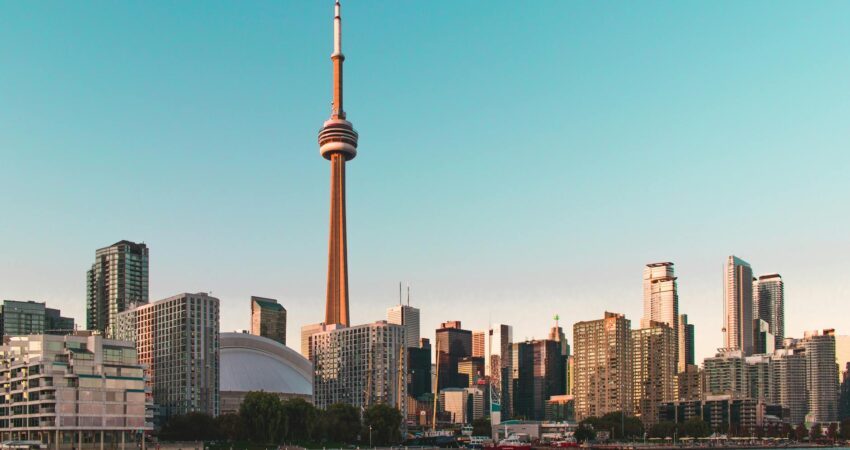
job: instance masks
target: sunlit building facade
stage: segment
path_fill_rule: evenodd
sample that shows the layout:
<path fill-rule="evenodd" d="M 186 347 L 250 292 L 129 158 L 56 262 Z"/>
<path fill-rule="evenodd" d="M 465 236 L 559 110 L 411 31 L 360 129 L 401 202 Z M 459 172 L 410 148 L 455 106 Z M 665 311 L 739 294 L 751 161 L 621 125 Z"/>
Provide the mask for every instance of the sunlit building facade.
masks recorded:
<path fill-rule="evenodd" d="M 632 330 L 631 334 L 633 365 L 633 389 L 635 414 L 640 417 L 645 427 L 649 428 L 657 422 L 659 403 L 674 401 L 677 385 L 676 372 L 676 353 L 675 336 L 671 327 L 665 323 L 650 321 L 650 327 Z"/>
<path fill-rule="evenodd" d="M 384 321 L 350 327 L 329 324 L 324 331 L 313 334 L 311 340 L 314 374 L 314 401 L 316 406 L 323 409 L 335 403 L 346 403 L 362 409 L 378 403 L 391 405 L 406 414 L 407 385 L 406 378 L 407 369 L 405 327 Z"/>
<path fill-rule="evenodd" d="M 731 350 L 740 350 L 746 356 L 752 354 L 754 349 L 753 312 L 753 274 L 751 266 L 745 261 L 735 256 L 729 256 L 726 263 L 725 272 L 724 297 L 725 295 L 724 312 L 725 323 L 723 328 L 724 334 L 724 348 Z"/>
<path fill-rule="evenodd" d="M 48 444 L 49 448 L 82 448 L 83 444 L 104 447 L 135 446 L 137 432 L 154 428 L 150 419 L 150 398 L 146 393 L 144 368 L 138 361 L 137 352 L 132 343 L 107 339 L 90 333 L 78 333 L 74 335 L 32 335 L 9 338 L 0 348 L 0 376 L 6 395 L 0 396 L 0 435 L 2 439 L 35 440 Z"/>
<path fill-rule="evenodd" d="M 406 305 L 396 305 L 387 309 L 387 322 L 391 324 L 401 325 L 405 327 L 406 343 L 406 347 L 411 348 L 419 347 L 420 342 L 420 309 Z"/>
<path fill-rule="evenodd" d="M 677 281 L 674 271 L 674 263 L 670 262 L 649 263 L 644 267 L 643 278 L 643 316 L 641 320 L 641 328 L 651 328 L 651 322 L 657 322 L 664 323 L 671 328 L 673 334 L 676 365 L 678 369 L 679 348 L 679 303 Z"/>
<path fill-rule="evenodd" d="M 119 339 L 136 342 L 140 362 L 150 368 L 149 384 L 156 408 L 156 417 L 160 424 L 172 416 L 196 412 L 217 416 L 220 411 L 220 323 L 219 300 L 205 293 L 184 293 L 119 313 L 116 318 L 116 328 Z"/>
<path fill-rule="evenodd" d="M 573 342 L 574 350 L 574 392 L 577 421 L 592 416 L 601 416 L 609 412 L 624 411 L 628 414 L 633 414 L 633 382 L 632 365 L 631 322 L 621 314 L 606 312 L 603 319 L 576 323 L 573 328 L 574 336 Z"/>
<path fill-rule="evenodd" d="M 286 346 L 287 310 L 274 299 L 252 296 L 251 299 L 251 334 L 268 338 L 280 343 Z"/>

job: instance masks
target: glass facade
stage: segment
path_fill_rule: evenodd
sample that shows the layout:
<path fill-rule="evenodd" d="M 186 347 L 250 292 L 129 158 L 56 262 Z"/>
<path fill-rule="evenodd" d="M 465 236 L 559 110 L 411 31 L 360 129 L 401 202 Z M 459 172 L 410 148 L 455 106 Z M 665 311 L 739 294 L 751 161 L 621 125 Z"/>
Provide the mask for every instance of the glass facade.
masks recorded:
<path fill-rule="evenodd" d="M 21 301 L 5 300 L 0 308 L 0 334 L 12 336 L 35 334 L 42 334 L 47 332 L 64 331 L 74 331 L 74 322 L 73 318 L 62 317 L 60 311 L 56 309 L 46 308 L 45 303 L 30 301 Z"/>
<path fill-rule="evenodd" d="M 113 335 L 116 315 L 137 304 L 147 303 L 149 299 L 148 248 L 144 243 L 139 244 L 127 241 L 121 241 L 107 247 L 96 250 L 96 260 L 87 274 L 87 304 L 86 309 L 87 329 L 100 331 L 109 337 Z"/>
<path fill-rule="evenodd" d="M 251 296 L 251 334 L 265 337 L 286 345 L 287 310 L 274 299 Z"/>

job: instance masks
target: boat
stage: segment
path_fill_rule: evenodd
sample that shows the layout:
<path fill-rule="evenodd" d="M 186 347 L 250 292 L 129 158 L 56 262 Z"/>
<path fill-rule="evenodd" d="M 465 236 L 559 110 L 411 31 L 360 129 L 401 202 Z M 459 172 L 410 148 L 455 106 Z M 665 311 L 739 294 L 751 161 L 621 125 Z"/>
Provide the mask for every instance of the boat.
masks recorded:
<path fill-rule="evenodd" d="M 580 447 L 580 445 L 575 438 L 571 437 L 566 437 L 562 439 L 552 442 L 551 447 L 556 448 L 575 448 Z"/>
<path fill-rule="evenodd" d="M 530 443 L 523 441 L 517 434 L 513 434 L 498 442 L 498 444 L 493 444 L 485 445 L 483 449 L 490 450 L 531 450 L 532 447 Z"/>

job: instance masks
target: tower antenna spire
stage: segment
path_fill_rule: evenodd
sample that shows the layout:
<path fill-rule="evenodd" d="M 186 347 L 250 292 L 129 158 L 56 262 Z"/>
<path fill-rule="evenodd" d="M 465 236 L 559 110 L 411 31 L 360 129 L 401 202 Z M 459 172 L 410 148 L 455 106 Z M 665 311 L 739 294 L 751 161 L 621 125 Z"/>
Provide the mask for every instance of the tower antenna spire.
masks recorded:
<path fill-rule="evenodd" d="M 349 308 L 347 249 L 345 170 L 346 162 L 354 158 L 357 152 L 358 135 L 351 122 L 347 121 L 343 106 L 343 65 L 344 57 L 341 46 L 342 23 L 340 2 L 336 0 L 334 11 L 334 48 L 331 57 L 333 68 L 333 100 L 330 118 L 325 121 L 319 133 L 318 140 L 322 157 L 330 161 L 331 167 L 331 197 L 326 310 L 326 324 L 340 324 L 348 327 L 350 317 Z"/>
<path fill-rule="evenodd" d="M 341 7 L 339 0 L 336 0 L 335 5 L 334 28 L 334 50 L 331 56 L 333 63 L 334 80 L 333 91 L 333 96 L 332 119 L 336 118 L 345 119 L 345 113 L 343 107 L 343 63 L 345 58 L 342 52 L 342 30 Z"/>

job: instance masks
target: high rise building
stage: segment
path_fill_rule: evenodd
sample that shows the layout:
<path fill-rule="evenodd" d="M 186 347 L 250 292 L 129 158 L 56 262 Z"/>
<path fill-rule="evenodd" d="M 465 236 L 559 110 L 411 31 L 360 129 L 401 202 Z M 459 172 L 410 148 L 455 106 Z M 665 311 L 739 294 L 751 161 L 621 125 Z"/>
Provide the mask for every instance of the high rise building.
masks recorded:
<path fill-rule="evenodd" d="M 510 391 L 511 409 L 513 415 L 523 417 L 529 420 L 543 420 L 545 416 L 546 401 L 552 396 L 565 394 L 565 388 L 563 374 L 564 359 L 561 350 L 560 342 L 551 340 L 536 340 L 512 344 L 511 381 Z"/>
<path fill-rule="evenodd" d="M 87 273 L 87 296 L 86 313 L 88 330 L 96 330 L 111 336 L 113 332 L 112 325 L 117 314 L 137 304 L 147 303 L 149 299 L 148 248 L 144 243 L 138 243 L 122 240 L 112 245 L 97 250 L 95 262 Z"/>
<path fill-rule="evenodd" d="M 681 314 L 679 318 L 678 347 L 678 372 L 682 372 L 686 370 L 688 366 L 695 365 L 695 334 L 694 325 L 689 323 L 687 314 Z"/>
<path fill-rule="evenodd" d="M 724 348 L 731 350 L 741 350 L 744 357 L 752 354 L 754 349 L 753 312 L 752 269 L 749 264 L 736 256 L 729 256 L 726 264 L 724 292 L 725 299 L 724 308 L 725 325 L 723 329 L 725 339 Z"/>
<path fill-rule="evenodd" d="M 795 425 L 804 422 L 809 406 L 809 398 L 807 384 L 806 354 L 803 348 L 797 345 L 797 341 L 793 339 L 787 339 L 787 345 L 781 349 L 776 350 L 771 358 L 773 384 L 772 389 L 772 401 L 789 410 L 789 422 Z"/>
<path fill-rule="evenodd" d="M 679 302 L 677 284 L 677 279 L 674 273 L 674 263 L 670 262 L 649 263 L 644 267 L 643 278 L 644 314 L 641 320 L 641 328 L 651 328 L 651 322 L 666 323 L 673 332 L 676 366 L 678 370 L 679 344 Z"/>
<path fill-rule="evenodd" d="M 287 310 L 274 299 L 252 296 L 251 299 L 251 334 L 268 338 L 280 343 L 286 345 Z"/>
<path fill-rule="evenodd" d="M 570 346 L 567 339 L 562 327 L 560 327 L 558 323 L 559 319 L 559 315 L 554 315 L 554 321 L 555 321 L 554 325 L 550 330 L 548 337 L 548 339 L 557 342 L 559 346 L 561 355 L 565 357 L 570 356 Z"/>
<path fill-rule="evenodd" d="M 753 324 L 754 337 L 753 338 L 753 350 L 754 354 L 770 354 L 774 352 L 775 348 L 775 343 L 776 341 L 774 335 L 770 331 L 770 327 L 769 323 L 762 319 L 754 319 Z"/>
<path fill-rule="evenodd" d="M 510 417 L 509 407 L 510 403 L 509 395 L 511 374 L 511 348 L 513 339 L 511 325 L 495 324 L 490 326 L 484 343 L 485 347 L 485 374 L 490 378 L 491 420 L 493 424 L 497 424 L 503 419 Z"/>
<path fill-rule="evenodd" d="M 685 369 L 677 374 L 677 392 L 678 400 L 683 402 L 694 401 L 698 401 L 702 400 L 703 394 L 703 373 L 699 366 L 693 365 L 687 365 Z"/>
<path fill-rule="evenodd" d="M 606 312 L 603 319 L 576 323 L 573 328 L 574 362 L 574 393 L 577 419 L 581 420 L 591 416 L 601 416 L 609 412 L 624 411 L 628 414 L 633 413 L 632 376 L 632 365 L 631 322 L 621 314 Z"/>
<path fill-rule="evenodd" d="M 425 394 L 432 392 L 431 377 L 431 348 L 430 341 L 426 338 L 421 338 L 419 346 L 415 348 L 407 347 L 408 359 L 408 395 L 414 398 L 419 398 Z"/>
<path fill-rule="evenodd" d="M 472 348 L 472 331 L 461 329 L 461 321 L 450 321 L 442 323 L 440 328 L 436 330 L 436 351 L 438 375 L 437 391 L 452 387 L 461 388 L 468 387 L 468 380 L 458 372 L 458 363 L 462 358 L 471 356 Z"/>
<path fill-rule="evenodd" d="M 839 416 L 839 420 L 843 421 L 849 419 L 850 419 L 850 363 L 846 363 L 842 370 L 842 371 L 838 409 Z"/>
<path fill-rule="evenodd" d="M 318 323 L 316 324 L 309 324 L 302 326 L 301 331 L 301 344 L 300 344 L 302 356 L 312 361 L 313 358 L 312 353 L 311 337 L 317 333 L 325 331 L 327 327 L 324 323 Z"/>
<path fill-rule="evenodd" d="M 747 387 L 747 396 L 762 402 L 774 404 L 774 393 L 773 388 L 775 383 L 773 378 L 774 374 L 772 367 L 772 356 L 768 354 L 756 354 L 744 358 Z"/>
<path fill-rule="evenodd" d="M 785 336 L 784 321 L 784 284 L 780 274 L 769 274 L 760 276 L 753 282 L 753 311 L 754 319 L 759 319 L 765 321 L 768 326 L 767 332 L 771 333 L 774 339 L 773 348 L 781 348 L 783 344 L 783 340 Z"/>
<path fill-rule="evenodd" d="M 472 387 L 478 384 L 478 380 L 484 377 L 484 357 L 473 357 L 465 357 L 460 359 L 458 363 L 458 373 L 467 380 L 467 386 Z"/>
<path fill-rule="evenodd" d="M 850 361 L 850 335 L 835 335 L 836 358 L 836 362 L 839 369 L 839 376 L 843 371 L 844 369 Z"/>
<path fill-rule="evenodd" d="M 485 358 L 486 352 L 485 354 L 486 348 L 485 341 L 487 337 L 487 331 L 472 331 L 472 356 L 475 357 Z"/>
<path fill-rule="evenodd" d="M 667 323 L 650 321 L 650 327 L 632 330 L 631 335 L 633 364 L 633 401 L 636 415 L 640 417 L 645 427 L 649 428 L 658 421 L 658 404 L 674 401 L 677 384 L 676 350 L 675 337 L 672 329 Z"/>
<path fill-rule="evenodd" d="M 736 398 L 743 398 L 747 397 L 748 391 L 748 382 L 746 374 L 746 369 L 743 352 L 739 350 L 731 350 L 718 353 L 713 357 L 704 359 L 704 376 L 705 384 L 703 396 L 716 395 L 730 395 Z"/>
<path fill-rule="evenodd" d="M 198 412 L 215 416 L 219 414 L 220 402 L 220 329 L 219 299 L 204 293 L 184 293 L 121 312 L 116 317 L 116 334 L 119 339 L 135 342 L 139 357 L 139 362 L 149 367 L 150 375 L 148 382 L 156 407 L 157 418 L 162 422 L 172 416 Z"/>
<path fill-rule="evenodd" d="M 135 446 L 137 433 L 154 429 L 147 413 L 152 406 L 145 393 L 145 373 L 143 365 L 138 362 L 136 350 L 131 343 L 107 339 L 97 334 L 82 332 L 72 335 L 32 335 L 9 338 L 0 348 L 0 376 L 8 386 L 0 411 L 0 431 L 5 439 L 37 439 L 47 444 L 46 448 L 81 448 L 85 436 L 88 448 L 107 445 L 112 448 Z"/>
<path fill-rule="evenodd" d="M 406 305 L 399 304 L 387 309 L 387 321 L 392 324 L 401 325 L 405 328 L 406 343 L 406 347 L 411 348 L 418 348 L 420 341 L 420 309 Z"/>
<path fill-rule="evenodd" d="M 354 129 L 352 123 L 347 120 L 343 104 L 343 63 L 345 58 L 342 52 L 341 35 L 342 31 L 341 8 L 338 0 L 335 6 L 334 29 L 334 49 L 331 57 L 333 64 L 333 88 L 331 117 L 323 124 L 318 136 L 321 155 L 331 163 L 331 199 L 329 253 L 325 323 L 329 325 L 341 324 L 347 327 L 350 323 L 347 256 L 346 197 L 345 169 L 347 162 L 355 157 L 357 153 L 358 134 Z"/>
<path fill-rule="evenodd" d="M 475 420 L 484 417 L 484 393 L 479 389 L 472 387 L 468 388 L 447 388 L 439 392 L 439 401 L 442 411 L 448 418 L 451 423 L 460 424 L 466 424 L 471 423 Z"/>
<path fill-rule="evenodd" d="M 347 327 L 339 325 L 328 325 L 326 329 L 311 336 L 314 377 L 313 389 L 315 405 L 323 409 L 335 403 L 345 403 L 360 408 L 365 408 L 378 403 L 388 404 L 397 408 L 404 413 L 406 409 L 407 385 L 405 378 L 407 372 L 405 352 L 405 330 L 403 326 L 379 321 L 374 323 Z"/>
<path fill-rule="evenodd" d="M 807 378 L 807 389 L 809 393 L 809 409 L 807 417 L 809 422 L 823 423 L 836 421 L 838 417 L 838 407 L 837 402 L 839 395 L 835 364 L 835 342 L 834 329 L 806 332 L 800 344 L 805 350 Z"/>
<path fill-rule="evenodd" d="M 4 300 L 0 308 L 0 336 L 13 336 L 18 335 L 41 334 L 59 331 L 65 332 L 74 331 L 74 318 L 62 317 L 60 310 L 47 308 L 44 302 L 24 301 Z"/>

